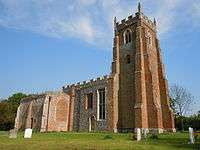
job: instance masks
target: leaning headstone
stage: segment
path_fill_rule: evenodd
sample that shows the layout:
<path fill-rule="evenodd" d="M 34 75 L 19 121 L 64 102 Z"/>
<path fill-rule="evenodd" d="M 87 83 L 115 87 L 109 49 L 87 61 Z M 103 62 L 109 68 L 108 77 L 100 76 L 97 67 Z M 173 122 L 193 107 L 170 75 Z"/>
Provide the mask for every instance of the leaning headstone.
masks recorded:
<path fill-rule="evenodd" d="M 15 129 L 11 129 L 9 132 L 9 138 L 17 138 L 17 130 Z"/>
<path fill-rule="evenodd" d="M 31 138 L 32 136 L 32 129 L 28 128 L 29 129 L 25 129 L 24 138 Z"/>
<path fill-rule="evenodd" d="M 139 128 L 137 128 L 137 141 L 140 141 L 141 139 L 141 129 Z"/>
<path fill-rule="evenodd" d="M 190 140 L 190 144 L 194 144 L 195 140 L 194 142 L 194 135 L 193 128 L 189 127 L 189 134 Z"/>

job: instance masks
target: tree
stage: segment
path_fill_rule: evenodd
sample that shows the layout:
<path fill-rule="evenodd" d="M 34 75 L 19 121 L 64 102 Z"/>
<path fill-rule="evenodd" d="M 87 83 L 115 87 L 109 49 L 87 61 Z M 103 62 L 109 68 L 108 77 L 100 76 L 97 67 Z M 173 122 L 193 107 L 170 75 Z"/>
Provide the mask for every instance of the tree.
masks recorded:
<path fill-rule="evenodd" d="M 14 94 L 8 98 L 7 102 L 12 104 L 15 105 L 19 105 L 21 100 L 22 99 L 26 97 L 27 97 L 27 95 L 22 93 L 17 93 L 15 94 Z"/>
<path fill-rule="evenodd" d="M 175 104 L 174 100 L 170 97 L 169 96 L 170 107 L 173 111 L 175 114 L 176 116 Z"/>
<path fill-rule="evenodd" d="M 179 116 L 181 120 L 181 130 L 183 130 L 184 129 L 183 118 L 189 110 L 190 107 L 192 103 L 194 98 L 193 97 L 191 93 L 186 89 L 182 87 L 177 85 L 173 85 L 172 87 L 171 85 L 170 92 L 170 99 L 172 108 L 177 116 Z"/>
<path fill-rule="evenodd" d="M 14 124 L 13 121 L 15 117 L 15 113 L 11 110 L 13 110 L 11 105 L 10 105 L 5 101 L 1 102 L 0 103 L 0 115 L 1 113 L 0 118 L 0 130 L 8 130 L 12 128 L 13 128 Z"/>
<path fill-rule="evenodd" d="M 11 96 L 6 100 L 4 100 L 0 101 L 0 130 L 9 130 L 13 128 L 14 127 L 15 119 L 17 111 L 17 109 L 20 103 L 21 99 L 25 98 L 26 96 L 27 98 L 27 95 L 22 93 L 16 93 Z"/>
<path fill-rule="evenodd" d="M 200 111 L 199 112 L 198 110 L 197 115 L 200 119 Z"/>

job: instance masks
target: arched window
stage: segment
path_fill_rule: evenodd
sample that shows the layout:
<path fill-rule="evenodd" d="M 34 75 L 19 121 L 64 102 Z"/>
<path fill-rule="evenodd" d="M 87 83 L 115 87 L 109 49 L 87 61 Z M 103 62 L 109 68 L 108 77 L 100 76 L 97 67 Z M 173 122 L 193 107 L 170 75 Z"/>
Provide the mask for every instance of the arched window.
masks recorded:
<path fill-rule="evenodd" d="M 130 55 L 127 55 L 126 58 L 126 63 L 129 64 L 131 63 L 131 60 Z"/>
<path fill-rule="evenodd" d="M 124 33 L 123 37 L 124 35 L 124 44 L 127 44 L 131 42 L 132 41 L 132 37 L 131 30 L 129 29 L 127 29 Z"/>

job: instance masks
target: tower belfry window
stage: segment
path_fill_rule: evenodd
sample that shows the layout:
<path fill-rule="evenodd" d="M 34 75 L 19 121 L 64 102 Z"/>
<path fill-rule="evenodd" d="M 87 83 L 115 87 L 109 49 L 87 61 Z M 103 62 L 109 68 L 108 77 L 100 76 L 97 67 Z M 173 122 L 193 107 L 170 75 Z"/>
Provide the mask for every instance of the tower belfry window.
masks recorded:
<path fill-rule="evenodd" d="M 124 44 L 132 43 L 130 42 L 132 41 L 131 30 L 129 29 L 127 29 L 124 33 L 123 37 L 124 35 Z"/>

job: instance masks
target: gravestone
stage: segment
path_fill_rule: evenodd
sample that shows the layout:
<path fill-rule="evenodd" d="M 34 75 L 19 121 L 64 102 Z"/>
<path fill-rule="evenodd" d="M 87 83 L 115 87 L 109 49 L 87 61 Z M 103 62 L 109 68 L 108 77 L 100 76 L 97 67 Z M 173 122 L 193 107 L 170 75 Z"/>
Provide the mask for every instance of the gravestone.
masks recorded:
<path fill-rule="evenodd" d="M 137 128 L 137 141 L 140 141 L 141 139 L 141 129 L 139 128 Z"/>
<path fill-rule="evenodd" d="M 190 144 L 194 144 L 195 140 L 194 139 L 194 133 L 193 128 L 189 127 L 189 134 L 190 140 Z"/>
<path fill-rule="evenodd" d="M 25 129 L 24 138 L 31 138 L 32 136 L 32 129 L 28 128 L 29 129 Z"/>
<path fill-rule="evenodd" d="M 15 129 L 11 129 L 9 132 L 9 138 L 17 138 L 17 130 Z"/>
<path fill-rule="evenodd" d="M 156 129 L 152 129 L 151 132 L 151 138 L 154 139 L 158 139 L 158 137 L 159 131 Z"/>
<path fill-rule="evenodd" d="M 147 137 L 148 129 L 145 128 L 143 131 L 143 138 L 146 139 Z"/>

